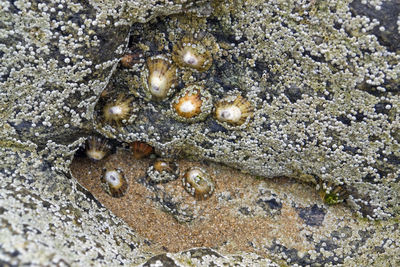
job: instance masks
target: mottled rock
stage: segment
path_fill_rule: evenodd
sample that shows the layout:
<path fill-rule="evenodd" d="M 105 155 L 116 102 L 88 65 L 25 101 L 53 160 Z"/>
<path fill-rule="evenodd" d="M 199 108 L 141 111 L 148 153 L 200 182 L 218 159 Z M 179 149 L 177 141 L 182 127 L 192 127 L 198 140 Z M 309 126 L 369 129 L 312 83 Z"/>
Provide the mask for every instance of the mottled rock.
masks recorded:
<path fill-rule="evenodd" d="M 220 255 L 215 251 L 211 249 L 207 248 L 197 248 L 173 254 L 171 253 L 158 255 L 153 257 L 141 266 L 145 267 L 150 266 L 170 267 L 181 266 L 255 266 L 276 267 L 280 265 L 270 260 L 261 258 L 254 254 L 233 255 L 225 256 Z"/>
<path fill-rule="evenodd" d="M 238 251 L 245 251 L 273 259 L 282 259 L 276 263 L 291 265 L 353 265 L 378 266 L 382 261 L 386 261 L 386 265 L 396 265 L 399 260 L 398 253 L 399 241 L 395 238 L 400 235 L 398 218 L 384 221 L 369 221 L 353 215 L 352 211 L 345 202 L 333 205 L 326 202 L 315 187 L 289 178 L 261 179 L 219 164 L 188 161 L 183 159 L 178 161 L 182 169 L 181 175 L 194 166 L 200 167 L 208 172 L 215 172 L 215 193 L 206 200 L 197 200 L 186 192 L 179 180 L 170 181 L 158 184 L 151 183 L 146 177 L 147 166 L 151 163 L 151 159 L 136 160 L 126 150 L 119 148 L 116 153 L 102 161 L 94 162 L 89 159 L 80 157 L 75 158 L 71 166 L 72 173 L 84 187 L 88 189 L 98 200 L 135 230 L 153 243 L 158 244 L 167 252 L 185 251 L 193 247 L 204 247 L 197 252 L 189 254 L 191 259 L 202 259 L 204 254 L 210 254 L 206 247 L 214 249 L 216 259 L 224 259 L 227 254 L 234 254 Z M 124 170 L 128 178 L 130 191 L 117 201 L 102 190 L 98 180 L 102 166 L 118 167 Z M 205 262 L 200 265 L 208 266 Z M 172 255 L 167 253 L 168 259 Z"/>
<path fill-rule="evenodd" d="M 160 266 L 171 267 L 175 267 L 180 266 L 176 264 L 173 259 L 169 257 L 165 254 L 161 254 L 156 256 L 155 256 L 150 259 L 145 263 L 142 265 L 143 267 Z"/>
<path fill-rule="evenodd" d="M 1 227 L 0 236 L 0 262 L 13 266 L 32 265 L 91 265 L 95 262 L 102 265 L 139 264 L 151 255 L 143 251 L 143 247 L 149 247 L 149 243 L 137 236 L 122 220 L 115 217 L 85 189 L 80 186 L 69 174 L 55 171 L 49 162 L 40 159 L 39 155 L 19 150 L 19 156 L 15 156 L 14 151 L 3 149 L 0 158 L 1 162 L 13 162 L 15 166 L 1 167 L 0 172 L 1 184 L 0 197 L 0 223 Z"/>
<path fill-rule="evenodd" d="M 96 132 L 121 141 L 146 141 L 155 147 L 159 154 L 220 162 L 263 177 L 291 176 L 299 180 L 316 183 L 315 178 L 348 191 L 348 202 L 356 212 L 368 218 L 385 219 L 381 228 L 371 225 L 349 237 L 355 249 L 348 247 L 344 258 L 330 258 L 327 251 L 341 248 L 328 240 L 323 241 L 303 258 L 295 249 L 279 245 L 266 245 L 267 250 L 301 264 L 328 264 L 367 265 L 385 263 L 386 257 L 383 252 L 398 256 L 398 241 L 384 238 L 376 245 L 374 234 L 398 231 L 400 176 L 400 120 L 398 36 L 399 10 L 396 0 L 363 4 L 367 1 L 267 1 L 240 1 L 234 4 L 229 1 L 132 1 L 4 1 L 0 2 L 0 172 L 2 185 L 0 189 L 1 263 L 16 265 L 32 264 L 109 265 L 144 263 L 148 256 L 141 247 L 149 246 L 121 221 L 108 212 L 70 177 L 68 171 L 72 156 L 87 136 Z M 180 122 L 169 116 L 170 103 L 152 103 L 142 98 L 138 81 L 144 60 L 140 60 L 130 69 L 116 71 L 119 59 L 127 49 L 147 56 L 170 53 L 174 43 L 186 34 L 205 41 L 213 56 L 213 66 L 203 74 L 181 69 L 178 90 L 191 83 L 202 83 L 216 101 L 228 94 L 241 94 L 250 100 L 255 109 L 254 118 L 242 127 L 230 128 L 219 125 L 210 114 L 204 121 L 190 124 Z M 99 98 L 105 88 L 104 98 L 112 97 L 118 92 L 135 97 L 134 104 L 138 111 L 122 128 L 104 125 L 100 115 L 103 102 Z M 259 207 L 279 211 L 279 201 L 272 198 L 259 203 Z M 242 264 L 255 263 L 251 255 L 244 255 Z M 395 257 L 391 257 L 394 266 L 400 263 Z M 318 262 L 316 255 L 328 254 Z M 374 255 L 368 259 L 363 256 L 372 251 Z M 168 16 L 184 11 L 184 16 Z M 234 257 L 222 258 L 228 262 L 234 261 Z"/>
<path fill-rule="evenodd" d="M 254 117 L 241 126 L 220 125 L 213 114 L 207 116 L 204 121 L 191 122 L 179 121 L 172 114 L 170 101 L 161 102 L 148 101 L 144 98 L 140 82 L 144 60 L 138 62 L 129 69 L 118 69 L 113 77 L 110 92 L 117 91 L 135 95 L 135 105 L 140 107 L 137 118 L 119 130 L 101 122 L 99 114 L 96 120 L 100 132 L 123 141 L 143 140 L 151 143 L 162 155 L 216 161 L 265 178 L 287 176 L 308 182 L 329 184 L 333 191 L 338 188 L 357 213 L 370 218 L 387 218 L 399 212 L 394 196 L 399 193 L 400 161 L 398 133 L 399 127 L 399 95 L 397 91 L 400 70 L 399 55 L 380 42 L 373 30 L 380 22 L 360 15 L 368 9 L 380 10 L 377 5 L 354 3 L 350 6 L 346 2 L 330 3 L 312 1 L 308 3 L 268 3 L 246 4 L 230 12 L 220 7 L 206 19 L 188 15 L 168 17 L 133 27 L 129 46 L 131 51 L 139 52 L 146 58 L 159 54 L 170 55 L 175 44 L 189 34 L 200 40 L 213 55 L 213 64 L 209 70 L 201 72 L 178 68 L 179 81 L 176 95 L 188 85 L 201 83 L 212 96 L 214 104 L 228 95 L 241 95 L 249 100 L 254 109 Z M 388 11 L 390 4 L 386 2 L 375 17 L 386 10 L 393 18 L 397 9 Z M 101 113 L 102 102 L 98 104 L 94 112 Z M 264 16 L 266 20 L 257 20 L 258 16 Z M 386 42 L 397 43 L 385 37 Z M 382 17 L 385 24 L 388 17 Z"/>

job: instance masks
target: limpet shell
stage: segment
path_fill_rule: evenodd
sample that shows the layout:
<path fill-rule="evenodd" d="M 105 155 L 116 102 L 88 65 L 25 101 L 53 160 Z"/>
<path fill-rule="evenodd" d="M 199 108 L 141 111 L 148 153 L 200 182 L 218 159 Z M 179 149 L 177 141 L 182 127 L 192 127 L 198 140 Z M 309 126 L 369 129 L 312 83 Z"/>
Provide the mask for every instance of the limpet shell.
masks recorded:
<path fill-rule="evenodd" d="M 178 164 L 171 159 L 169 159 L 157 158 L 153 163 L 147 170 L 147 174 L 150 180 L 155 183 L 161 183 L 171 181 L 177 179 L 179 174 L 179 168 Z"/>
<path fill-rule="evenodd" d="M 104 168 L 103 171 L 101 178 L 101 184 L 106 193 L 113 197 L 118 198 L 124 196 L 127 191 L 128 187 L 128 183 L 121 169 L 110 169 Z"/>
<path fill-rule="evenodd" d="M 210 197 L 215 190 L 215 186 L 214 182 L 211 177 L 207 172 L 207 171 L 199 167 L 192 167 L 185 173 L 182 179 L 182 183 L 184 188 L 188 193 L 194 197 L 199 200 L 204 200 Z"/>

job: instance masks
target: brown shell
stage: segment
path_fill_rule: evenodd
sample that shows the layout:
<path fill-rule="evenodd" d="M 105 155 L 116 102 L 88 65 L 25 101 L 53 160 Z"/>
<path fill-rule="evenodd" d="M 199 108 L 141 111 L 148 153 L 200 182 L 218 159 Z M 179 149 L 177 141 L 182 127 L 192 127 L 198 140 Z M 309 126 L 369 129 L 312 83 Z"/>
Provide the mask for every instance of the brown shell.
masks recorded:
<path fill-rule="evenodd" d="M 153 151 L 153 147 L 148 144 L 144 142 L 139 141 L 135 141 L 130 144 L 130 145 L 133 155 L 136 159 L 140 159 L 149 156 Z"/>
<path fill-rule="evenodd" d="M 191 93 L 188 92 L 183 96 L 179 98 L 178 103 L 174 103 L 173 105 L 176 112 L 179 116 L 186 118 L 191 118 L 196 116 L 200 114 L 201 112 L 201 107 L 203 102 L 200 97 L 201 96 L 199 91 L 198 91 L 194 93 Z M 189 102 L 194 108 L 193 110 L 189 111 L 184 111 L 183 106 L 188 104 Z"/>
<path fill-rule="evenodd" d="M 171 159 L 167 159 L 159 158 L 154 161 L 154 163 L 147 169 L 147 174 L 150 180 L 155 183 L 161 183 L 171 181 L 177 179 L 179 174 L 179 167 L 177 163 Z"/>
<path fill-rule="evenodd" d="M 171 109 L 168 113 L 175 119 L 182 122 L 191 123 L 201 121 L 205 119 L 211 112 L 213 107 L 212 99 L 212 95 L 205 89 L 203 85 L 199 84 L 194 84 L 186 86 L 178 95 L 177 94 L 171 102 Z"/>
<path fill-rule="evenodd" d="M 132 110 L 131 105 L 133 98 L 126 98 L 124 94 L 120 94 L 116 100 L 109 102 L 103 107 L 103 116 L 106 123 L 110 123 L 113 122 L 119 125 L 123 119 L 128 119 L 130 114 Z"/>
<path fill-rule="evenodd" d="M 176 172 L 177 168 L 177 164 L 175 163 L 171 160 L 167 159 L 163 159 L 159 158 L 158 160 L 157 158 L 153 164 L 155 170 L 159 172 L 163 172 L 163 171 L 172 173 Z"/>
<path fill-rule="evenodd" d="M 133 65 L 139 62 L 142 55 L 137 53 L 135 54 L 128 53 L 130 54 L 126 54 L 121 58 L 120 62 L 123 67 L 128 68 L 132 68 Z"/>

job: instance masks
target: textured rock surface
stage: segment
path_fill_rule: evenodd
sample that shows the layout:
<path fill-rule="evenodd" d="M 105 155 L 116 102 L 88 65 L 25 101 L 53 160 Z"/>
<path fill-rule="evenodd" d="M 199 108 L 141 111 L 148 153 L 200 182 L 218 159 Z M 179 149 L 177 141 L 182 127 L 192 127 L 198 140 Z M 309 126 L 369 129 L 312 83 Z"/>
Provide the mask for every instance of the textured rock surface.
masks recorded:
<path fill-rule="evenodd" d="M 211 249 L 207 248 L 197 248 L 175 254 L 161 254 L 153 257 L 146 262 L 142 265 L 143 267 L 154 266 L 172 266 L 170 267 L 179 266 L 209 266 L 213 265 L 218 266 L 258 266 L 275 267 L 280 266 L 267 259 L 264 259 L 256 255 L 252 254 L 239 255 L 229 256 L 224 256 Z"/>
<path fill-rule="evenodd" d="M 272 1 L 224 2 L 212 5 L 203 1 L 177 1 L 161 4 L 157 1 L 82 1 L 0 1 L 0 144 L 1 260 L 16 265 L 34 261 L 38 263 L 59 262 L 88 264 L 92 262 L 117 264 L 143 262 L 147 244 L 84 192 L 67 174 L 71 156 L 87 135 L 96 130 L 124 141 L 145 140 L 154 145 L 160 153 L 181 153 L 225 163 L 256 174 L 268 177 L 286 175 L 314 182 L 314 175 L 320 180 L 343 186 L 350 194 L 348 201 L 361 214 L 376 218 L 386 218 L 398 215 L 400 138 L 399 111 L 399 57 L 398 52 L 399 10 L 395 0 L 368 5 L 361 1 L 339 1 L 329 4 L 324 1 Z M 225 129 L 210 116 L 203 122 L 188 125 L 174 121 L 169 114 L 170 102 L 152 103 L 142 99 L 137 80 L 143 62 L 139 62 L 131 71 L 116 72 L 109 89 L 136 95 L 135 104 L 141 108 L 133 122 L 115 130 L 99 121 L 99 106 L 95 106 L 128 42 L 128 31 L 132 33 L 130 47 L 139 46 L 145 56 L 170 52 L 172 44 L 185 34 L 205 35 L 213 45 L 214 63 L 210 70 L 203 74 L 181 71 L 179 89 L 188 83 L 202 81 L 216 100 L 228 93 L 239 92 L 250 99 L 256 110 L 254 120 L 244 129 Z M 152 20 L 159 16 L 182 12 L 186 12 L 184 17 L 172 17 Z M 302 210 L 305 217 L 309 210 Z"/>
<path fill-rule="evenodd" d="M 139 108 L 134 121 L 128 123 L 121 129 L 104 124 L 101 119 L 102 101 L 96 108 L 99 131 L 110 137 L 125 141 L 141 140 L 148 142 L 168 156 L 174 153 L 220 162 L 263 177 L 289 176 L 317 183 L 321 181 L 344 188 L 350 195 L 348 201 L 361 215 L 376 218 L 383 218 L 399 213 L 396 197 L 399 191 L 400 168 L 399 131 L 400 127 L 399 108 L 399 77 L 400 69 L 398 52 L 386 36 L 396 29 L 387 24 L 392 17 L 399 15 L 399 10 L 387 3 L 380 8 L 355 2 L 350 5 L 343 1 L 329 4 L 324 2 L 290 3 L 286 1 L 260 2 L 255 1 L 230 10 L 223 10 L 224 5 L 217 7 L 210 19 L 201 19 L 189 15 L 170 17 L 133 27 L 130 48 L 134 53 L 141 53 L 145 58 L 159 54 L 169 55 L 174 44 L 186 35 L 192 35 L 206 43 L 213 54 L 213 66 L 208 71 L 200 73 L 180 68 L 178 91 L 191 83 L 201 83 L 211 93 L 214 103 L 228 95 L 240 94 L 250 100 L 255 110 L 253 120 L 239 127 L 219 123 L 211 114 L 203 121 L 192 123 L 179 122 L 175 118 L 170 99 L 161 102 L 145 101 L 141 79 L 145 65 L 144 60 L 140 60 L 130 69 L 118 69 L 107 90 L 109 94 L 104 101 L 111 99 L 121 92 L 135 95 L 134 106 Z M 375 18 L 385 9 L 388 16 L 382 16 L 382 23 Z"/>
<path fill-rule="evenodd" d="M 41 162 L 36 154 L 28 152 L 19 152 L 20 156 L 16 156 L 14 151 L 8 151 L 2 150 L 2 162 L 13 162 L 15 166 L 2 168 L 1 178 L 0 205 L 1 226 L 0 235 L 0 263 L 13 266 L 32 265 L 41 265 L 72 264 L 89 266 L 95 262 L 102 265 L 137 264 L 144 260 L 151 255 L 144 252 L 143 247 L 149 247 L 121 220 L 116 218 L 73 179 L 69 179 L 65 174 L 55 172 L 47 162 Z"/>
<path fill-rule="evenodd" d="M 335 205 L 326 205 L 314 187 L 289 178 L 261 179 L 218 164 L 196 162 L 184 160 L 177 161 L 181 170 L 180 177 L 192 166 L 200 167 L 212 176 L 215 186 L 215 191 L 209 199 L 200 201 L 196 200 L 183 188 L 181 179 L 167 182 L 154 184 L 146 175 L 147 166 L 152 164 L 152 159 L 135 160 L 128 149 L 118 148 L 116 152 L 96 163 L 86 158 L 76 157 L 71 166 L 72 173 L 84 187 L 88 189 L 95 197 L 116 215 L 121 218 L 139 234 L 161 246 L 170 253 L 184 251 L 196 247 L 210 247 L 222 254 L 230 254 L 238 251 L 254 253 L 260 256 L 270 258 L 283 265 L 316 266 L 334 265 L 355 266 L 397 266 L 400 262 L 398 254 L 400 242 L 398 238 L 400 234 L 399 221 L 395 219 L 379 222 L 362 219 L 356 216 L 349 207 L 343 204 Z M 98 183 L 104 165 L 108 168 L 119 168 L 124 174 L 129 183 L 126 195 L 118 199 L 110 197 Z M 140 211 L 141 217 L 136 216 Z"/>

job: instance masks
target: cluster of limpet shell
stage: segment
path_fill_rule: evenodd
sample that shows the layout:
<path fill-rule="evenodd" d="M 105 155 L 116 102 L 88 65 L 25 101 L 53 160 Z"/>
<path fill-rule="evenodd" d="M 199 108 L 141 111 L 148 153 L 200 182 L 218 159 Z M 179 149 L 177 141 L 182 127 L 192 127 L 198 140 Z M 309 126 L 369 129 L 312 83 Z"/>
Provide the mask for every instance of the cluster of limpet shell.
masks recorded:
<path fill-rule="evenodd" d="M 103 169 L 100 179 L 101 186 L 106 193 L 111 196 L 117 198 L 124 196 L 128 188 L 128 183 L 123 171 L 119 168 L 111 168 L 107 167 Z M 107 139 L 100 137 L 89 136 L 86 141 L 85 148 L 85 153 L 88 158 L 94 161 L 98 161 L 106 157 L 112 149 L 107 140 Z M 147 157 L 153 153 L 154 149 L 152 146 L 144 142 L 136 141 L 129 144 L 130 148 L 135 159 L 140 159 Z M 177 172 L 174 174 L 178 175 L 179 170 L 177 169 L 177 165 L 173 165 L 173 163 L 166 160 L 157 160 L 154 164 L 154 169 L 158 171 L 164 176 L 164 171 L 169 172 Z M 169 163 L 167 165 L 163 163 Z"/>
<path fill-rule="evenodd" d="M 242 129 L 248 125 L 253 115 L 254 108 L 250 102 L 244 97 L 239 94 L 225 96 L 213 106 L 213 97 L 200 81 L 185 86 L 176 94 L 175 94 L 176 89 L 181 86 L 178 80 L 179 68 L 185 69 L 189 69 L 201 72 L 209 70 L 213 62 L 212 52 L 215 44 L 212 37 L 208 38 L 198 38 L 196 39 L 192 36 L 185 36 L 174 44 L 172 51 L 170 56 L 164 55 L 149 56 L 146 61 L 142 58 L 143 54 L 138 52 L 126 54 L 121 60 L 121 66 L 129 68 L 133 71 L 140 71 L 140 79 L 135 76 L 131 91 L 136 96 L 140 96 L 146 100 L 159 102 L 164 101 L 174 94 L 175 96 L 170 103 L 170 109 L 165 113 L 177 120 L 181 122 L 191 123 L 205 120 L 208 115 L 214 111 L 214 117 L 218 123 L 227 129 L 233 130 Z M 107 103 L 103 108 L 103 118 L 106 123 L 112 123 L 119 126 L 129 118 L 132 113 L 132 98 L 126 98 L 121 94 L 116 100 Z M 132 68 L 132 66 L 139 63 L 139 67 Z M 141 93 L 135 89 L 141 87 Z"/>
<path fill-rule="evenodd" d="M 170 97 L 174 93 L 178 83 L 178 68 L 189 69 L 195 70 L 201 72 L 208 70 L 212 66 L 213 60 L 209 45 L 204 44 L 202 40 L 196 39 L 191 36 L 185 36 L 173 46 L 171 55 L 172 61 L 169 57 L 162 55 L 153 56 L 148 58 L 141 71 L 141 85 L 145 100 L 163 101 Z M 190 123 L 202 121 L 214 110 L 215 119 L 225 128 L 234 130 L 246 127 L 253 115 L 253 107 L 247 99 L 240 95 L 230 95 L 223 98 L 213 106 L 213 100 L 211 94 L 199 82 L 185 86 L 170 102 L 170 109 L 167 113 L 178 121 Z M 120 109 L 109 104 L 104 107 L 103 111 L 106 122 L 120 122 L 129 109 L 125 108 L 128 103 L 119 101 L 119 105 Z M 127 54 L 121 60 L 121 64 L 126 67 L 131 65 L 132 61 L 137 60 L 133 55 Z"/>
<path fill-rule="evenodd" d="M 101 185 L 105 192 L 111 196 L 117 198 L 124 196 L 127 191 L 128 187 L 128 183 L 124 174 L 121 169 L 110 169 L 104 168 L 101 177 L 100 182 L 101 180 Z"/>
<path fill-rule="evenodd" d="M 212 109 L 212 98 L 211 94 L 200 85 L 190 85 L 183 89 L 171 102 L 171 108 L 173 112 L 173 116 L 176 120 L 184 122 L 197 122 L 203 120 L 211 113 Z"/>
<path fill-rule="evenodd" d="M 121 64 L 125 69 L 125 73 L 140 72 L 140 77 L 134 76 L 131 91 L 135 97 L 140 97 L 148 101 L 160 102 L 159 106 L 166 106 L 162 101 L 174 96 L 169 105 L 170 109 L 165 113 L 178 121 L 189 123 L 204 121 L 213 111 L 215 120 L 228 129 L 236 129 L 247 126 L 253 115 L 253 106 L 246 98 L 238 94 L 225 96 L 214 105 L 212 96 L 202 82 L 195 82 L 184 86 L 178 82 L 178 77 L 181 72 L 179 68 L 200 72 L 209 70 L 213 62 L 213 58 L 209 47 L 200 40 L 189 37 L 184 37 L 173 46 L 171 56 L 161 55 L 149 56 L 146 60 L 142 58 L 142 54 L 133 54 L 125 55 L 121 60 Z M 210 197 L 215 189 L 214 181 L 204 169 L 196 167 L 190 169 L 183 175 L 182 184 L 186 191 L 197 199 L 206 199 Z M 133 97 L 126 97 L 122 93 L 118 97 L 104 104 L 102 110 L 103 122 L 110 124 L 115 124 L 119 126 L 133 116 L 134 109 L 132 105 Z M 159 183 L 171 181 L 179 177 L 179 167 L 174 161 L 166 159 L 156 159 L 147 171 L 147 175 L 152 182 Z M 101 179 L 103 188 L 111 195 L 117 197 L 123 195 L 122 191 L 126 191 L 123 174 L 119 169 L 105 170 Z M 153 147 L 143 142 L 136 141 L 129 144 L 135 158 L 140 159 L 150 155 L 154 152 Z M 142 94 L 138 91 L 132 92 L 132 88 L 136 89 L 141 88 Z M 93 157 L 103 158 L 102 154 Z M 182 88 L 179 92 L 175 93 L 178 88 Z M 197 73 L 190 72 L 195 76 Z"/>
<path fill-rule="evenodd" d="M 211 176 L 207 172 L 207 171 L 199 167 L 192 167 L 184 173 L 182 180 L 182 185 L 187 192 L 198 200 L 204 200 L 209 198 L 213 193 L 215 189 L 215 184 Z M 172 159 L 162 158 L 158 158 L 153 161 L 151 165 L 147 170 L 147 175 L 150 181 L 156 184 L 169 182 L 177 179 L 180 174 L 180 169 L 178 164 Z M 116 168 L 104 167 L 100 179 L 101 186 L 107 194 L 115 198 L 123 197 L 126 193 L 128 188 L 128 182 L 123 172 L 120 168 Z M 106 139 L 90 136 L 87 140 L 87 144 L 85 145 L 87 157 L 93 160 L 101 160 L 108 154 L 111 148 Z M 129 144 L 130 149 L 133 153 L 134 158 L 141 159 L 152 154 L 154 150 L 152 146 L 144 142 L 136 141 Z"/>
<path fill-rule="evenodd" d="M 215 189 L 215 184 L 211 177 L 207 172 L 207 171 L 199 167 L 193 167 L 187 170 L 182 179 L 182 184 L 184 188 L 188 193 L 194 197 L 199 200 L 205 200 L 211 196 Z"/>
<path fill-rule="evenodd" d="M 179 175 L 179 167 L 177 163 L 171 159 L 159 158 L 157 158 L 147 170 L 147 174 L 150 180 L 151 181 L 155 183 L 163 183 L 171 181 L 177 179 Z"/>

